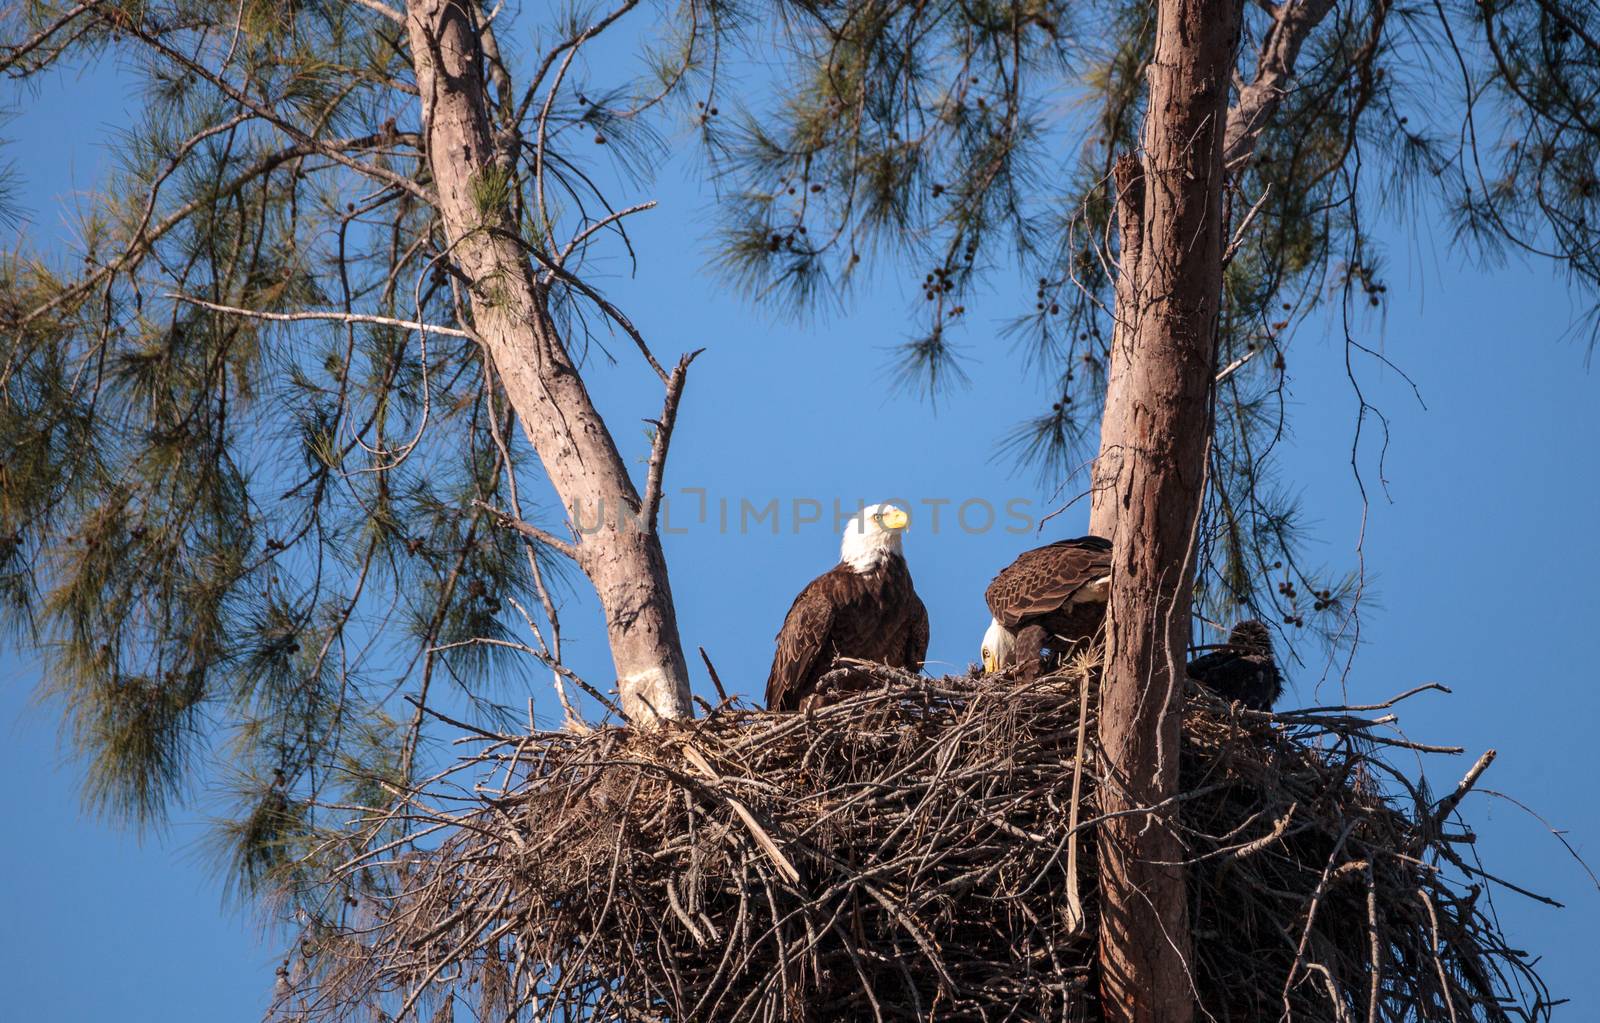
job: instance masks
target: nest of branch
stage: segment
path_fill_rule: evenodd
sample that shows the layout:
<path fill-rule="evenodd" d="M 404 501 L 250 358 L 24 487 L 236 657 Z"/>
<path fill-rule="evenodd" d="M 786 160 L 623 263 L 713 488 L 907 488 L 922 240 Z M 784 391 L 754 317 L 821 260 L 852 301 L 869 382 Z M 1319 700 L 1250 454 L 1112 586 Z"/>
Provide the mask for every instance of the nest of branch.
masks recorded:
<path fill-rule="evenodd" d="M 775 714 L 727 706 L 685 728 L 650 734 L 621 729 L 492 737 L 407 809 L 447 838 L 400 860 L 403 883 L 343 927 L 322 930 L 307 973 L 281 1007 L 299 1012 L 364 1005 L 392 1019 L 434 1015 L 467 997 L 484 1020 L 1098 1020 L 1095 721 L 1082 675 L 1063 674 L 1024 684 L 997 677 L 922 678 L 881 670 L 873 687 L 804 714 Z M 1522 953 L 1507 947 L 1493 923 L 1480 872 L 1457 852 L 1472 836 L 1451 812 L 1476 775 L 1435 803 L 1382 758 L 1385 745 L 1430 750 L 1395 738 L 1360 707 L 1261 715 L 1194 694 L 1186 711 L 1183 793 L 1152 826 L 1176 826 L 1187 848 L 1194 941 L 1192 971 L 1199 1002 L 1214 1020 L 1499 1020 L 1548 1018 L 1547 993 Z M 376 869 L 371 860 L 345 866 L 347 877 Z"/>

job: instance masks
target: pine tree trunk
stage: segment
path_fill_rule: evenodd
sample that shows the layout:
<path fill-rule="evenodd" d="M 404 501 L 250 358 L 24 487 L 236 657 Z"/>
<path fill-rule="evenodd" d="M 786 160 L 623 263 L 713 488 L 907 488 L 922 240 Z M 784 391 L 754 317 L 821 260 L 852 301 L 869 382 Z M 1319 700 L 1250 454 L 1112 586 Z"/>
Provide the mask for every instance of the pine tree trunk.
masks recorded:
<path fill-rule="evenodd" d="M 1139 306 L 1139 258 L 1143 241 L 1145 191 L 1142 164 L 1137 157 L 1125 153 L 1116 163 L 1112 178 L 1116 193 L 1115 209 L 1118 229 L 1119 263 L 1115 284 L 1111 352 L 1104 406 L 1108 411 L 1126 400 L 1116 389 L 1126 375 L 1122 370 L 1131 354 L 1131 334 L 1136 330 Z M 1091 468 L 1092 480 L 1089 534 L 1110 539 L 1114 534 L 1117 502 L 1114 498 L 1121 461 L 1121 451 L 1107 431 L 1107 420 L 1102 421 L 1102 446 Z"/>
<path fill-rule="evenodd" d="M 470 11 L 447 0 L 412 0 L 407 6 L 407 26 L 421 103 L 425 143 L 441 216 L 455 265 L 471 279 L 470 298 L 475 328 L 485 343 L 519 420 L 566 509 L 581 520 L 577 562 L 593 584 L 602 603 L 625 714 L 639 723 L 690 715 L 688 679 L 661 544 L 652 523 L 640 521 L 641 500 L 622 458 L 548 312 L 546 289 L 536 280 L 507 208 L 480 209 L 483 192 L 473 184 L 497 170 L 497 153 L 488 110 L 482 56 Z"/>
<path fill-rule="evenodd" d="M 1222 274 L 1223 131 L 1241 14 L 1240 0 L 1159 0 L 1144 142 L 1143 213 L 1137 252 L 1137 286 L 1124 289 L 1137 308 L 1117 311 L 1126 328 L 1116 332 L 1100 451 L 1115 472 L 1101 495 L 1115 551 L 1098 734 L 1110 779 L 1101 792 L 1103 813 L 1155 808 L 1110 820 L 1099 829 L 1102 995 L 1107 1020 L 1143 1023 L 1189 1023 L 1194 1014 L 1188 910 L 1182 843 L 1169 821 L 1178 809 L 1162 802 L 1178 794 L 1182 696 L 1195 558 L 1194 537 L 1203 491 Z"/>

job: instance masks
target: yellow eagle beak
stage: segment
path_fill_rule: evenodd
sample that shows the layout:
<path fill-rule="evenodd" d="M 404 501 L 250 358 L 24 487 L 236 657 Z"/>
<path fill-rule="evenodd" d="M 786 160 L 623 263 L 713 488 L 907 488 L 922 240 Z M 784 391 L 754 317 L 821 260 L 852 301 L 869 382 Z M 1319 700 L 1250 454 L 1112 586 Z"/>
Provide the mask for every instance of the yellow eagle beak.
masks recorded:
<path fill-rule="evenodd" d="M 993 674 L 996 670 L 995 658 L 989 650 L 985 649 L 981 652 L 984 674 Z"/>
<path fill-rule="evenodd" d="M 909 520 L 908 514 L 903 510 L 897 507 L 891 506 L 882 512 L 879 519 L 885 529 L 897 530 L 906 528 Z"/>

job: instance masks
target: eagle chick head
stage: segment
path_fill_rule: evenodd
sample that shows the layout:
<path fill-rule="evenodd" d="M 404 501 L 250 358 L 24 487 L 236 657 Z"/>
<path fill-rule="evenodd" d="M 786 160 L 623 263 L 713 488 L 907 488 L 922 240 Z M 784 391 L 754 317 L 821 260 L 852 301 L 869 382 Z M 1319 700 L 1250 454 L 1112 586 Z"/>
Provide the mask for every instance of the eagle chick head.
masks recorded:
<path fill-rule="evenodd" d="M 1270 630 L 1264 623 L 1256 619 L 1245 619 L 1235 625 L 1229 635 L 1227 645 L 1234 648 L 1239 652 L 1270 656 L 1274 653 Z"/>

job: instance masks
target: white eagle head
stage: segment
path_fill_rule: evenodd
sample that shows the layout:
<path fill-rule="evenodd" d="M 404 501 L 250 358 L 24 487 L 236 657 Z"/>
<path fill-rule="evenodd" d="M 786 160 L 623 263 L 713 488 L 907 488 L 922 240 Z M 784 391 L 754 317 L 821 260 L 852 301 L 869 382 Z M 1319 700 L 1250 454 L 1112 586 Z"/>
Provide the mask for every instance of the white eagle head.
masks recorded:
<path fill-rule="evenodd" d="M 1015 636 L 1001 626 L 997 619 L 991 618 L 991 622 L 984 635 L 981 648 L 981 659 L 985 673 L 992 673 L 1010 663 L 1015 647 Z"/>
<path fill-rule="evenodd" d="M 859 572 L 869 571 L 881 564 L 890 554 L 902 554 L 902 536 L 909 523 L 909 517 L 906 511 L 892 504 L 885 503 L 866 506 L 850 519 L 844 531 L 841 546 L 841 560 Z"/>

